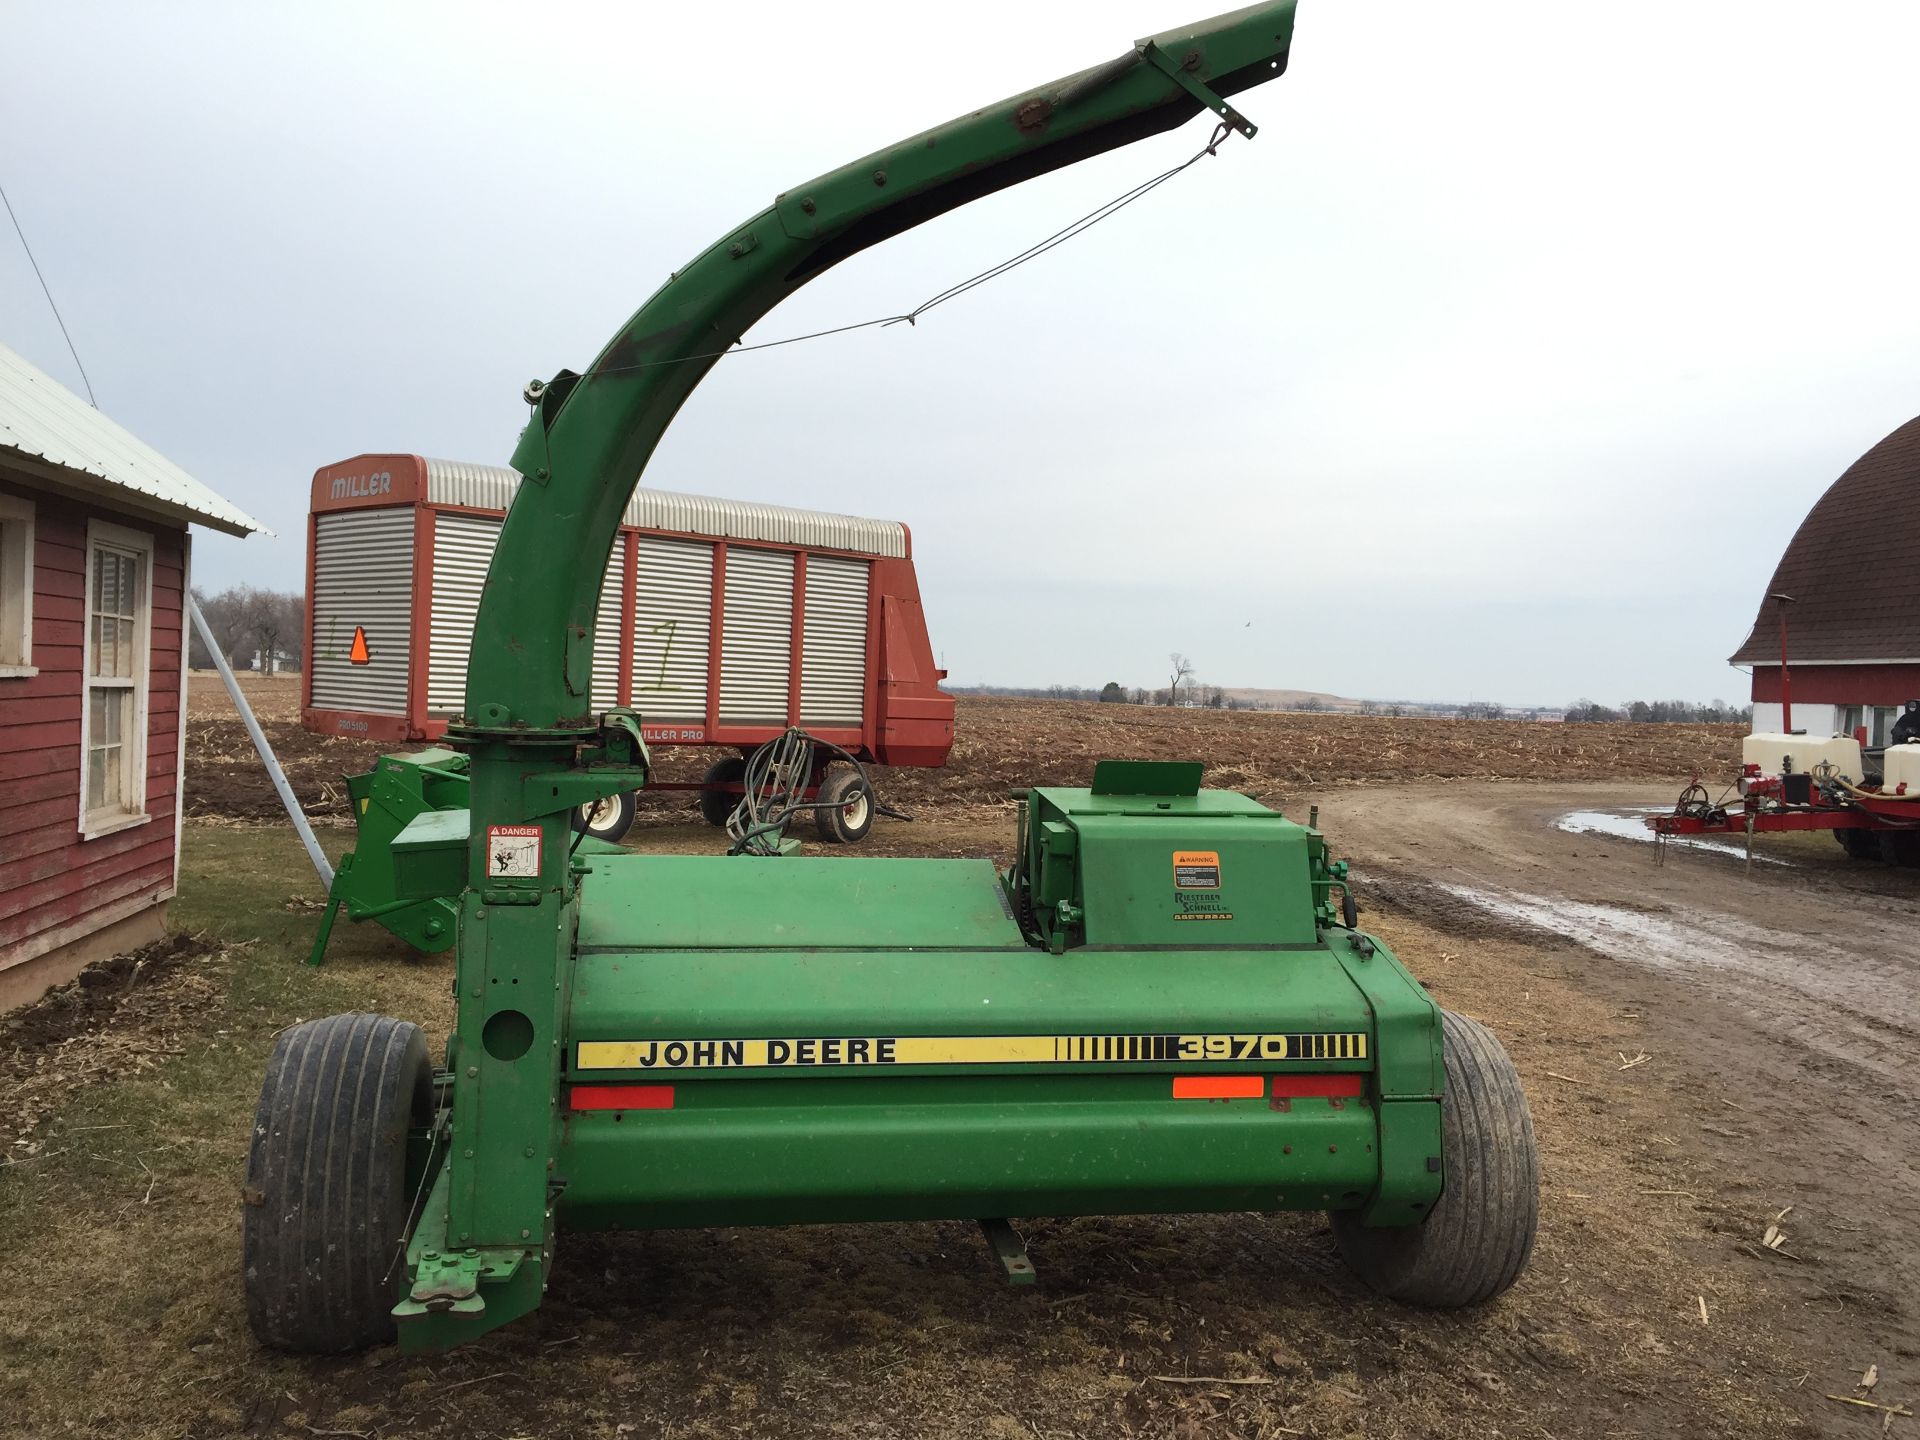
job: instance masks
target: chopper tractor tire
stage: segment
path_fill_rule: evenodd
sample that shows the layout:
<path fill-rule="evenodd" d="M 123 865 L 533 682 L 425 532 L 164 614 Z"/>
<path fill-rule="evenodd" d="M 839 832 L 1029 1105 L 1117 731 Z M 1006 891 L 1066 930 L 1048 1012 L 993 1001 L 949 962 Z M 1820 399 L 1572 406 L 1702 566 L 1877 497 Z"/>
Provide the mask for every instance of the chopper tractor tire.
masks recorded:
<path fill-rule="evenodd" d="M 432 1072 L 423 1031 L 413 1024 L 374 1014 L 331 1015 L 282 1032 L 268 1061 L 248 1157 L 243 1228 L 243 1263 L 249 1323 L 257 1339 L 273 1348 L 309 1354 L 341 1353 L 389 1342 L 396 1336 L 391 1312 L 407 1275 L 403 1249 L 414 1196 L 408 1186 L 409 1134 L 431 1123 L 433 1100 Z"/>
<path fill-rule="evenodd" d="M 858 771 L 849 766 L 836 766 L 828 771 L 820 783 L 818 794 L 819 807 L 814 811 L 816 827 L 821 838 L 828 843 L 851 844 L 861 841 L 871 831 L 875 810 L 873 794 Z"/>
<path fill-rule="evenodd" d="M 576 810 L 572 826 L 575 833 L 583 833 L 601 841 L 616 843 L 623 839 L 634 823 L 637 805 L 634 792 L 624 792 L 580 805 Z"/>
<path fill-rule="evenodd" d="M 1367 1228 L 1354 1211 L 1333 1212 L 1331 1225 L 1344 1261 L 1371 1289 L 1400 1302 L 1435 1308 L 1459 1308 L 1486 1302 L 1509 1288 L 1526 1268 L 1533 1247 L 1538 1211 L 1538 1156 L 1526 1100 L 1515 1066 L 1492 1033 L 1476 1021 L 1442 1011 L 1445 1064 L 1443 1111 L 1444 1193 L 1421 1225 L 1395 1228 Z"/>
<path fill-rule="evenodd" d="M 700 790 L 698 802 L 700 813 L 707 823 L 716 827 L 723 827 L 742 798 L 738 792 L 715 788 Z M 746 760 L 738 756 L 732 756 L 720 760 L 710 767 L 703 779 L 707 786 L 737 785 L 745 778 Z"/>

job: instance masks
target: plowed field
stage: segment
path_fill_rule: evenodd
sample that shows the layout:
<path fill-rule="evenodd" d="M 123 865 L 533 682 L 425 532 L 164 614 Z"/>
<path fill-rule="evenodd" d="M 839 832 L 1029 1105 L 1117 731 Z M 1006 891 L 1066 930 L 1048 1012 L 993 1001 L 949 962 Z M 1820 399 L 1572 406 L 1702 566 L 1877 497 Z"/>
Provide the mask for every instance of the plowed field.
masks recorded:
<path fill-rule="evenodd" d="M 1282 712 L 1236 712 L 961 696 L 953 755 L 943 770 L 879 769 L 875 779 L 885 800 L 915 813 L 1004 804 L 1010 785 L 1086 783 L 1101 758 L 1203 760 L 1209 784 L 1248 792 L 1276 805 L 1309 789 L 1356 784 L 1445 780 L 1684 780 L 1693 773 L 1729 774 L 1737 760 L 1740 726 L 1561 725 L 1524 722 L 1414 719 Z M 247 737 L 216 676 L 197 673 L 190 692 L 187 813 L 232 819 L 272 819 L 280 810 Z M 308 734 L 299 724 L 298 677 L 243 678 L 243 685 L 297 793 L 315 820 L 348 817 L 342 775 L 369 765 L 385 746 Z M 702 748 L 663 748 L 655 754 L 661 779 L 696 780 L 721 752 Z M 692 803 L 686 795 L 666 792 L 645 798 L 649 811 L 685 811 Z"/>

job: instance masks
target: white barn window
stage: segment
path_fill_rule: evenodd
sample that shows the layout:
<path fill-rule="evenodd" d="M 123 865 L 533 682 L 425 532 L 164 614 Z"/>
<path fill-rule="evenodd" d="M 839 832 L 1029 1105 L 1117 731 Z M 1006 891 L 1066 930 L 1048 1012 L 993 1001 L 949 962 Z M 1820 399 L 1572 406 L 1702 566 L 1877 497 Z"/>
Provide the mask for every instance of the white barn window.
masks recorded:
<path fill-rule="evenodd" d="M 99 521 L 89 523 L 86 565 L 85 694 L 82 712 L 82 788 L 80 829 L 87 839 L 145 821 L 145 785 L 153 542 L 151 535 Z"/>
<path fill-rule="evenodd" d="M 0 678 L 30 677 L 37 673 L 32 661 L 32 625 L 34 574 L 34 507 L 29 500 L 0 494 Z"/>

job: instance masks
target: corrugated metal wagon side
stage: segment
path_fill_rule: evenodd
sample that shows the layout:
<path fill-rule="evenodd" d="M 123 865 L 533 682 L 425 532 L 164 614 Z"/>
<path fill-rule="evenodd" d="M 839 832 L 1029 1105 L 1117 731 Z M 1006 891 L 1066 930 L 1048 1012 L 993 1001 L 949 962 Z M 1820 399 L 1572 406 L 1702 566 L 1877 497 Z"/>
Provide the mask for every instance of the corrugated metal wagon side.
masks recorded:
<path fill-rule="evenodd" d="M 593 707 L 639 710 L 648 743 L 752 750 L 796 724 L 872 763 L 944 765 L 953 740 L 953 699 L 941 689 L 921 608 L 907 527 L 895 522 L 645 489 L 634 494 L 605 569 L 596 630 L 592 688 Z M 377 453 L 323 467 L 314 475 L 308 536 L 309 656 L 302 720 L 316 732 L 406 743 L 439 739 L 462 705 L 475 616 L 504 515 L 522 477 L 508 468 Z"/>

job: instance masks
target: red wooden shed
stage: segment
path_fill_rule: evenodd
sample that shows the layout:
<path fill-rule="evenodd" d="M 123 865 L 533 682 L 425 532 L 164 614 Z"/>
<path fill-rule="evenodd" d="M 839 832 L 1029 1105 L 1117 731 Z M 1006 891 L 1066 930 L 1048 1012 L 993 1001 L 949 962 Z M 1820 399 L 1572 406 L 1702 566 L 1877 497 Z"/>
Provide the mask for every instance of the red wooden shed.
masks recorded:
<path fill-rule="evenodd" d="M 192 522 L 241 536 L 264 528 L 4 346 L 0 346 L 0 1009 L 30 1001 L 91 962 L 158 938 L 178 880 L 181 782 L 184 757 L 185 613 Z"/>

